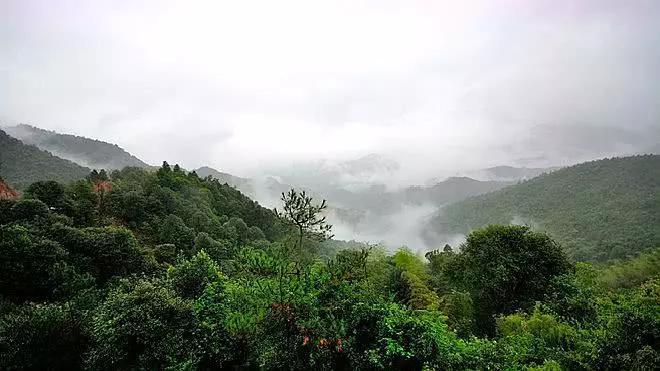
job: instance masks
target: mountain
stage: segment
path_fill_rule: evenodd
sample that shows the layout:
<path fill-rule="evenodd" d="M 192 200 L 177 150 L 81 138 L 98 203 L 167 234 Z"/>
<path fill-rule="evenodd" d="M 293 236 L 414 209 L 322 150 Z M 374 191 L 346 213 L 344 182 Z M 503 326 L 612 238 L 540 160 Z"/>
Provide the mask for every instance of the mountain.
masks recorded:
<path fill-rule="evenodd" d="M 414 186 L 406 188 L 403 192 L 403 196 L 406 202 L 416 204 L 429 202 L 438 206 L 462 200 L 469 197 L 495 191 L 513 183 L 506 181 L 482 181 L 466 177 L 451 177 L 430 187 Z"/>
<path fill-rule="evenodd" d="M 194 170 L 197 174 L 199 176 L 203 178 L 210 176 L 220 181 L 220 183 L 225 183 L 236 188 L 242 192 L 248 195 L 253 196 L 254 192 L 253 180 L 232 175 L 232 174 L 221 172 L 213 168 L 206 166 L 204 166 Z"/>
<path fill-rule="evenodd" d="M 52 131 L 45 130 L 28 125 L 21 124 L 16 126 L 6 127 L 4 130 L 10 135 L 18 139 L 27 144 L 34 145 L 43 150 L 48 151 L 59 157 L 75 162 L 83 166 L 95 169 L 120 169 L 129 166 L 134 167 L 147 168 L 149 165 L 140 160 L 115 144 L 105 142 L 84 137 L 66 134 L 62 134 Z"/>
<path fill-rule="evenodd" d="M 498 166 L 494 167 L 488 168 L 482 170 L 477 173 L 476 178 L 482 180 L 509 181 L 515 181 L 531 179 L 544 173 L 548 173 L 556 170 L 560 167 L 536 168 L 519 167 L 507 166 Z"/>
<path fill-rule="evenodd" d="M 55 156 L 32 145 L 28 145 L 0 130 L 0 177 L 4 178 L 11 186 L 21 189 L 36 181 L 45 180 L 55 180 L 61 182 L 68 182 L 86 177 L 91 170 L 75 163 Z"/>
<path fill-rule="evenodd" d="M 425 229 L 426 238 L 441 244 L 439 237 L 466 233 L 473 229 L 492 223 L 526 223 L 537 229 L 546 231 L 565 247 L 568 253 L 577 260 L 602 261 L 633 256 L 640 252 L 660 245 L 660 155 L 642 155 L 629 157 L 605 159 L 580 164 L 558 170 L 506 188 L 449 205 L 441 209 L 431 220 Z"/>
<path fill-rule="evenodd" d="M 363 175 L 368 175 L 386 172 L 392 172 L 400 169 L 400 165 L 396 161 L 389 159 L 377 154 L 372 153 L 356 159 L 340 162 L 337 166 L 342 173 L 356 176 Z"/>
<path fill-rule="evenodd" d="M 317 161 L 303 162 L 279 169 L 273 169 L 272 173 L 277 174 L 283 183 L 293 184 L 315 190 L 321 193 L 331 192 L 339 189 L 348 190 L 364 190 L 374 186 L 389 184 L 400 169 L 400 165 L 393 160 L 377 154 L 370 154 L 356 159 L 341 161 L 323 159 Z"/>
<path fill-rule="evenodd" d="M 326 216 L 331 223 L 335 225 L 338 238 L 349 240 L 354 239 L 385 242 L 389 247 L 397 247 L 403 244 L 410 244 L 418 248 L 426 247 L 421 237 L 420 227 L 438 207 L 470 197 L 498 190 L 513 183 L 497 181 L 481 181 L 465 177 L 454 177 L 446 179 L 431 186 L 413 186 L 396 189 L 389 189 L 382 183 L 373 181 L 373 175 L 393 172 L 398 169 L 398 164 L 377 155 L 370 155 L 358 159 L 333 164 L 323 161 L 289 172 L 285 170 L 276 177 L 242 178 L 206 166 L 195 170 L 198 176 L 203 178 L 210 176 L 237 189 L 266 206 L 275 207 L 279 205 L 281 193 L 293 188 L 304 190 L 315 199 L 326 199 L 329 206 Z"/>
<path fill-rule="evenodd" d="M 442 205 L 462 200 L 469 197 L 501 189 L 511 183 L 501 182 L 484 182 L 465 177 L 452 177 L 429 187 L 415 186 L 389 192 L 384 186 L 374 185 L 367 189 L 357 191 L 339 190 L 326 194 L 331 210 L 328 219 L 337 226 L 336 233 L 339 238 L 346 239 L 381 241 L 393 248 L 406 244 L 418 249 L 430 247 L 422 238 L 422 225 Z"/>

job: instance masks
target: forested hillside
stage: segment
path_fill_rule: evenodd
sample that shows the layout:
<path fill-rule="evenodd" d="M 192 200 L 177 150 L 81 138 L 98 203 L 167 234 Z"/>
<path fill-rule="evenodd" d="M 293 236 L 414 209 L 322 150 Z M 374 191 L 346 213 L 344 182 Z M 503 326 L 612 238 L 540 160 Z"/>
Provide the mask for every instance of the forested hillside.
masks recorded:
<path fill-rule="evenodd" d="M 27 125 L 22 124 L 15 126 L 3 128 L 7 133 L 12 136 L 19 139 L 25 143 L 34 145 L 43 150 L 48 151 L 59 157 L 75 162 L 83 166 L 96 169 L 105 169 L 110 170 L 117 169 L 121 169 L 127 166 L 145 168 L 149 166 L 117 145 L 93 139 L 50 131 Z"/>
<path fill-rule="evenodd" d="M 236 176 L 231 174 L 219 171 L 213 168 L 206 166 L 204 166 L 194 170 L 198 175 L 203 178 L 210 176 L 218 180 L 222 183 L 226 183 L 240 190 L 246 194 L 254 196 L 254 187 L 253 180 Z"/>
<path fill-rule="evenodd" d="M 32 183 L 19 199 L 0 200 L 0 255 L 4 261 L 0 278 L 0 369 L 310 369 L 658 369 L 660 361 L 657 345 L 660 340 L 660 283 L 654 266 L 658 254 L 650 254 L 609 269 L 571 263 L 560 246 L 547 235 L 522 226 L 493 225 L 472 232 L 458 252 L 449 247 L 420 256 L 404 248 L 390 254 L 376 246 L 328 240 L 333 231 L 323 217 L 327 203 L 292 190 L 282 196 L 282 205 L 274 211 L 263 208 L 233 188 L 165 163 L 155 173 L 131 167 L 109 174 L 94 171 L 86 178 L 66 185 L 52 181 Z"/>
<path fill-rule="evenodd" d="M 473 229 L 492 223 L 527 223 L 536 229 L 546 231 L 564 247 L 573 259 L 597 261 L 634 256 L 640 252 L 660 245 L 660 155 L 643 155 L 630 157 L 599 160 L 568 167 L 492 193 L 468 199 L 445 207 L 431 220 L 427 228 L 435 232 L 446 233 L 466 233 Z"/>
<path fill-rule="evenodd" d="M 480 181 L 467 177 L 451 177 L 428 187 L 409 187 L 402 191 L 405 201 L 411 203 L 431 203 L 438 206 L 462 200 L 469 197 L 494 191 L 511 184 L 513 182 L 495 181 Z"/>
<path fill-rule="evenodd" d="M 539 168 L 516 167 L 508 166 L 495 166 L 478 171 L 476 175 L 487 180 L 514 181 L 528 179 L 538 176 L 544 173 L 549 173 L 558 169 L 557 167 Z"/>
<path fill-rule="evenodd" d="M 12 187 L 21 189 L 33 182 L 41 180 L 53 180 L 61 182 L 67 182 L 78 179 L 82 179 L 89 174 L 89 169 L 67 160 L 62 159 L 31 145 L 27 145 L 0 130 L 0 177 L 4 178 Z"/>

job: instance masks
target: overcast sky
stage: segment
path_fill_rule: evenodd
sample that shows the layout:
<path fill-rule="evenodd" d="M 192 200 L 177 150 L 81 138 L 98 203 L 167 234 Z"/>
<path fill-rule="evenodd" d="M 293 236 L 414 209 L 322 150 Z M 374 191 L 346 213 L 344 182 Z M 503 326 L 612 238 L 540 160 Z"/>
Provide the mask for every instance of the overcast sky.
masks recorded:
<path fill-rule="evenodd" d="M 285 163 L 300 157 L 352 157 L 373 152 L 382 153 L 420 171 L 461 166 L 489 166 L 501 163 L 539 165 L 567 161 L 566 155 L 586 157 L 615 150 L 624 152 L 660 141 L 660 0 L 574 1 L 294 1 L 130 1 L 0 0 L 0 124 L 22 123 L 115 142 L 149 163 L 159 163 L 164 159 L 192 168 L 206 164 L 244 176 L 262 167 Z"/>

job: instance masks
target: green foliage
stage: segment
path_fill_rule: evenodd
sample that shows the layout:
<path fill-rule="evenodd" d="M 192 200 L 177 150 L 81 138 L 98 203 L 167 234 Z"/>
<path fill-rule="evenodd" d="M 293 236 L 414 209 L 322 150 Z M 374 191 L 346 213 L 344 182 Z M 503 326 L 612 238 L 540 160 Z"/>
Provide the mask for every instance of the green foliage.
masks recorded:
<path fill-rule="evenodd" d="M 181 249 L 191 251 L 197 233 L 203 232 L 217 240 L 231 240 L 237 243 L 243 243 L 249 240 L 263 238 L 272 239 L 278 237 L 282 230 L 281 224 L 272 211 L 264 208 L 235 189 L 216 180 L 208 179 L 204 180 L 192 174 L 187 174 L 181 170 L 175 171 L 167 163 L 154 174 L 134 167 L 112 172 L 112 190 L 109 196 L 107 208 L 108 215 L 134 230 L 141 241 L 152 243 L 174 243 Z M 171 232 L 162 226 L 166 225 L 176 230 Z"/>
<path fill-rule="evenodd" d="M 25 197 L 30 198 L 37 199 L 45 203 L 51 209 L 62 214 L 70 214 L 72 205 L 65 192 L 64 186 L 57 182 L 53 181 L 40 181 L 32 184 L 25 190 Z"/>
<path fill-rule="evenodd" d="M 467 337 L 476 333 L 475 315 L 474 311 L 475 311 L 473 300 L 468 292 L 453 291 L 442 295 L 440 302 L 441 302 L 440 307 L 442 312 L 448 317 L 447 322 L 450 328 L 456 332 L 460 337 Z"/>
<path fill-rule="evenodd" d="M 193 247 L 195 236 L 194 230 L 186 226 L 183 220 L 178 216 L 170 214 L 160 223 L 159 234 L 159 242 L 162 243 L 174 244 L 179 251 L 183 251 L 184 253 L 189 255 L 191 252 Z"/>
<path fill-rule="evenodd" d="M 82 352 L 87 348 L 88 338 L 84 324 L 70 306 L 55 304 L 28 304 L 0 317 L 0 368 L 5 369 L 62 370 L 67 369 L 72 370 L 81 368 Z"/>
<path fill-rule="evenodd" d="M 423 312 L 411 313 L 392 305 L 374 310 L 384 310 L 383 316 L 376 325 L 377 337 L 380 341 L 377 346 L 368 351 L 371 365 L 379 368 L 396 369 L 430 369 L 447 368 L 450 364 L 449 353 L 453 338 L 448 331 L 440 314 L 432 312 Z"/>
<path fill-rule="evenodd" d="M 92 344 L 86 359 L 87 366 L 94 369 L 161 369 L 169 367 L 180 367 L 195 360 L 192 331 L 195 327 L 192 305 L 178 296 L 162 282 L 142 280 L 134 283 L 126 282 L 110 292 L 105 300 L 95 312 L 90 330 Z"/>
<path fill-rule="evenodd" d="M 276 209 L 275 213 L 298 231 L 298 243 L 297 247 L 299 251 L 304 251 L 303 244 L 305 235 L 317 237 L 322 240 L 332 238 L 331 230 L 332 226 L 326 223 L 326 218 L 320 214 L 327 208 L 326 200 L 322 200 L 318 205 L 314 204 L 312 197 L 308 196 L 305 191 L 299 193 L 292 188 L 288 193 L 282 193 L 281 198 L 283 205 L 283 210 L 280 214 Z"/>
<path fill-rule="evenodd" d="M 49 232 L 51 239 L 66 247 L 71 257 L 72 263 L 82 271 L 88 272 L 102 282 L 114 277 L 137 273 L 147 273 L 153 269 L 153 263 L 140 248 L 134 236 L 128 229 L 121 227 L 84 228 L 78 229 L 56 224 Z"/>
<path fill-rule="evenodd" d="M 89 178 L 66 186 L 44 181 L 28 187 L 22 199 L 0 201 L 0 257 L 4 266 L 0 274 L 0 369 L 420 369 L 659 369 L 660 291 L 655 251 L 609 267 L 581 263 L 570 265 L 561 248 L 549 236 L 526 227 L 494 225 L 473 231 L 457 252 L 449 247 L 422 255 L 405 248 L 394 252 L 361 243 L 323 240 L 321 205 L 298 193 L 289 211 L 279 216 L 250 200 L 234 189 L 165 163 L 155 173 L 129 167 L 109 175 L 94 171 Z M 301 231 L 291 217 L 307 209 Z"/>
<path fill-rule="evenodd" d="M 44 218 L 49 214 L 48 206 L 42 202 L 38 200 L 28 199 L 23 199 L 18 201 L 13 204 L 10 210 L 10 221 L 14 220 L 19 221 L 32 221 L 36 219 Z"/>
<path fill-rule="evenodd" d="M 92 168 L 119 169 L 129 166 L 140 167 L 148 167 L 148 165 L 128 153 L 114 144 L 78 136 L 58 133 L 41 129 L 36 127 L 21 124 L 21 125 L 6 128 L 7 132 L 11 135 L 29 144 L 34 145 L 41 149 L 52 153 L 56 153 L 63 158 L 71 159 Z"/>
<path fill-rule="evenodd" d="M 616 263 L 604 268 L 599 272 L 598 281 L 602 284 L 611 289 L 624 288 L 629 288 L 634 287 L 644 282 L 650 278 L 660 274 L 660 247 L 642 254 L 630 260 Z"/>
<path fill-rule="evenodd" d="M 472 229 L 494 223 L 507 224 L 515 220 L 523 220 L 540 230 L 546 231 L 563 246 L 574 260 L 599 261 L 629 258 L 643 251 L 660 246 L 660 155 L 644 155 L 593 161 L 561 169 L 491 193 L 474 197 L 448 206 L 434 218 L 429 226 L 437 233 L 467 233 Z"/>
<path fill-rule="evenodd" d="M 475 304 L 478 326 L 488 333 L 492 333 L 495 315 L 502 313 L 506 314 L 529 308 L 535 301 L 541 299 L 546 292 L 553 277 L 566 273 L 570 266 L 560 247 L 545 234 L 533 232 L 526 226 L 506 226 L 492 225 L 483 229 L 472 231 L 462 246 L 460 253 L 456 255 L 448 269 L 448 274 L 458 287 L 470 293 Z"/>
<path fill-rule="evenodd" d="M 560 318 L 571 323 L 593 321 L 596 317 L 600 297 L 603 293 L 596 281 L 597 277 L 597 271 L 590 265 L 586 263 L 577 263 L 574 271 L 569 273 L 558 276 L 553 279 L 550 284 L 550 288 L 546 291 L 544 303 L 545 307 L 550 310 Z"/>
<path fill-rule="evenodd" d="M 550 359 L 569 369 L 581 369 L 588 368 L 593 362 L 592 354 L 596 351 L 594 343 L 589 341 L 585 333 L 565 323 L 560 322 L 550 314 L 542 313 L 537 307 L 531 315 L 516 314 L 503 317 L 498 320 L 498 330 L 502 336 L 501 345 L 504 351 L 518 363 L 546 369 L 549 365 L 545 362 Z"/>
<path fill-rule="evenodd" d="M 167 276 L 177 294 L 181 297 L 191 299 L 199 297 L 209 283 L 215 282 L 221 279 L 222 275 L 218 266 L 209 256 L 203 249 L 189 260 L 185 260 L 169 268 L 167 272 Z"/>
<path fill-rule="evenodd" d="M 56 277 L 57 263 L 65 258 L 67 252 L 56 243 L 31 236 L 27 228 L 16 225 L 10 226 L 0 226 L 0 256 L 2 256 L 3 265 L 0 271 L 0 295 L 20 302 L 27 300 L 44 299 L 49 297 L 57 286 Z"/>
<path fill-rule="evenodd" d="M 12 211 L 11 210 L 15 203 L 15 201 L 14 200 L 4 199 L 0 199 L 0 224 L 5 224 L 10 223 L 13 219 Z"/>
<path fill-rule="evenodd" d="M 660 279 L 656 278 L 647 282 L 638 288 L 618 295 L 604 314 L 603 326 L 604 330 L 599 339 L 598 367 L 610 369 L 660 369 L 660 351 L 658 347 L 660 343 Z"/>
<path fill-rule="evenodd" d="M 100 206 L 100 197 L 97 193 L 93 192 L 92 185 L 89 181 L 82 180 L 72 183 L 67 189 L 67 196 L 72 204 L 71 216 L 75 225 L 78 226 L 94 226 L 98 222 L 99 212 L 96 206 Z"/>
<path fill-rule="evenodd" d="M 16 188 L 21 189 L 36 181 L 49 180 L 54 180 L 60 182 L 67 182 L 83 178 L 89 173 L 89 169 L 78 165 L 72 162 L 54 156 L 48 152 L 39 149 L 31 145 L 26 145 L 19 140 L 7 135 L 4 131 L 0 130 L 0 177 L 4 178 L 9 184 Z"/>
<path fill-rule="evenodd" d="M 216 240 L 211 237 L 205 232 L 200 232 L 195 239 L 194 246 L 195 251 L 199 251 L 203 250 L 208 253 L 209 256 L 218 262 L 223 262 L 234 257 L 236 252 L 235 245 L 228 240 Z"/>

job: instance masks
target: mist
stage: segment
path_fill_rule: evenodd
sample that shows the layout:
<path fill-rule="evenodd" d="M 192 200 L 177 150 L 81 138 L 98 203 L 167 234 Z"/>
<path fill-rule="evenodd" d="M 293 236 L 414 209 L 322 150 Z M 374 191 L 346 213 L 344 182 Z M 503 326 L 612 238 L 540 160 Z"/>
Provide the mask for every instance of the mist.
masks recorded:
<path fill-rule="evenodd" d="M 557 166 L 602 156 L 635 152 L 656 144 L 659 138 L 660 64 L 660 3 L 653 1 L 551 1 L 383 2 L 379 1 L 314 3 L 300 1 L 266 2 L 119 2 L 35 1 L 6 1 L 2 13 L 0 120 L 4 125 L 26 123 L 116 143 L 150 164 L 157 164 L 166 159 L 190 169 L 206 165 L 241 176 L 261 176 L 305 160 L 347 160 L 376 152 L 400 162 L 397 183 L 420 184 L 429 177 L 498 165 Z"/>

